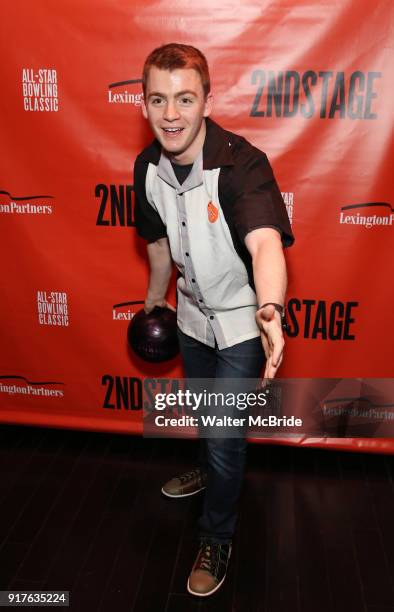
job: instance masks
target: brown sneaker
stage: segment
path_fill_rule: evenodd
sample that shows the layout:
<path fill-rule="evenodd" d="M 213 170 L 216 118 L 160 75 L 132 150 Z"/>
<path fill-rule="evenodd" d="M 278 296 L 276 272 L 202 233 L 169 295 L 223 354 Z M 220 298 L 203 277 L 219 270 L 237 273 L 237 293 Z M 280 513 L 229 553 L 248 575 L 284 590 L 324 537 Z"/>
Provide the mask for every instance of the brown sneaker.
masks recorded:
<path fill-rule="evenodd" d="M 193 495 L 206 488 L 206 474 L 198 468 L 196 468 L 170 480 L 163 486 L 161 490 L 164 495 L 174 498 L 184 497 Z"/>
<path fill-rule="evenodd" d="M 203 597 L 211 595 L 220 588 L 224 581 L 226 575 L 228 563 L 231 553 L 231 544 L 220 544 L 201 541 L 200 548 L 193 568 L 187 583 L 187 588 L 188 592 L 194 595 Z"/>

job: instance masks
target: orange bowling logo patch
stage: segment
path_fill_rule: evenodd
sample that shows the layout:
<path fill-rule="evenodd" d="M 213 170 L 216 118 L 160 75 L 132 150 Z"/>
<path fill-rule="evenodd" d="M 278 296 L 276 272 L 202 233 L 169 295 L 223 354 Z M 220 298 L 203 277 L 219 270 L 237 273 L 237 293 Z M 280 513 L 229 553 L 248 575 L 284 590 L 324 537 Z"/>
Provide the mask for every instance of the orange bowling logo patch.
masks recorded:
<path fill-rule="evenodd" d="M 210 223 L 213 223 L 217 221 L 219 214 L 218 208 L 211 202 L 209 202 L 207 206 L 208 214 L 208 219 Z"/>

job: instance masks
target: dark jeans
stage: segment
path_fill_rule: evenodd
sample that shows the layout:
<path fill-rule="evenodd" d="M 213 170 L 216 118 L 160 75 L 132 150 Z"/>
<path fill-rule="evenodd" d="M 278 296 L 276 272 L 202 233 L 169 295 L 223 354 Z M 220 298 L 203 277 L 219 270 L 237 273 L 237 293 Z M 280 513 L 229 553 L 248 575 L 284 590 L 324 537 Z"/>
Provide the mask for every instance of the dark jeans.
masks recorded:
<path fill-rule="evenodd" d="M 237 517 L 237 506 L 244 474 L 247 443 L 244 437 L 226 437 L 214 438 L 200 438 L 200 468 L 207 472 L 207 484 L 205 495 L 203 513 L 199 520 L 199 536 L 212 542 L 223 543 L 230 542 L 234 533 Z M 180 348 L 183 359 L 186 378 L 217 379 L 217 388 L 220 388 L 220 379 L 234 379 L 257 378 L 261 376 L 265 359 L 260 336 L 225 349 L 212 348 L 184 334 L 178 329 Z"/>

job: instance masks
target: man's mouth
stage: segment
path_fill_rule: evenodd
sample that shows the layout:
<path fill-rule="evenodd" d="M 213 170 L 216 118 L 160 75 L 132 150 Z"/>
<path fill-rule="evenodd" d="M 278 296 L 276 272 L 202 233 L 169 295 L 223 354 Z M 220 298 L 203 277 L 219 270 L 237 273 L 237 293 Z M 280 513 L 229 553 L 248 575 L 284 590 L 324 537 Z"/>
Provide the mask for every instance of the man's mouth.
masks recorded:
<path fill-rule="evenodd" d="M 170 127 L 172 128 L 162 128 L 165 133 L 170 136 L 175 136 L 179 134 L 183 131 L 184 128 L 174 127 Z"/>

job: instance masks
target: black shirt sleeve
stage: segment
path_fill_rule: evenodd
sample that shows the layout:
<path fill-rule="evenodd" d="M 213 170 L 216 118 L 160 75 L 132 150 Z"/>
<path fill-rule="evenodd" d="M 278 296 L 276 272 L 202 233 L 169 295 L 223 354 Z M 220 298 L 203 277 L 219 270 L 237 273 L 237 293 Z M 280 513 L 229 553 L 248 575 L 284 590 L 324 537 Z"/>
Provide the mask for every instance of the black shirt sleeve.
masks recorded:
<path fill-rule="evenodd" d="M 134 217 L 136 228 L 138 235 L 150 242 L 154 242 L 167 236 L 166 227 L 157 211 L 151 205 L 148 201 L 146 195 L 146 187 L 145 187 L 148 164 L 140 161 L 137 159 L 134 165 L 134 192 L 135 196 Z"/>
<path fill-rule="evenodd" d="M 265 154 L 244 140 L 234 152 L 234 159 L 235 163 L 232 169 L 230 184 L 233 207 L 233 216 L 235 229 L 239 238 L 243 242 L 248 232 L 261 227 L 272 227 L 278 230 L 284 247 L 290 246 L 294 242 L 294 238 L 287 213 L 286 207 L 269 162 Z"/>

